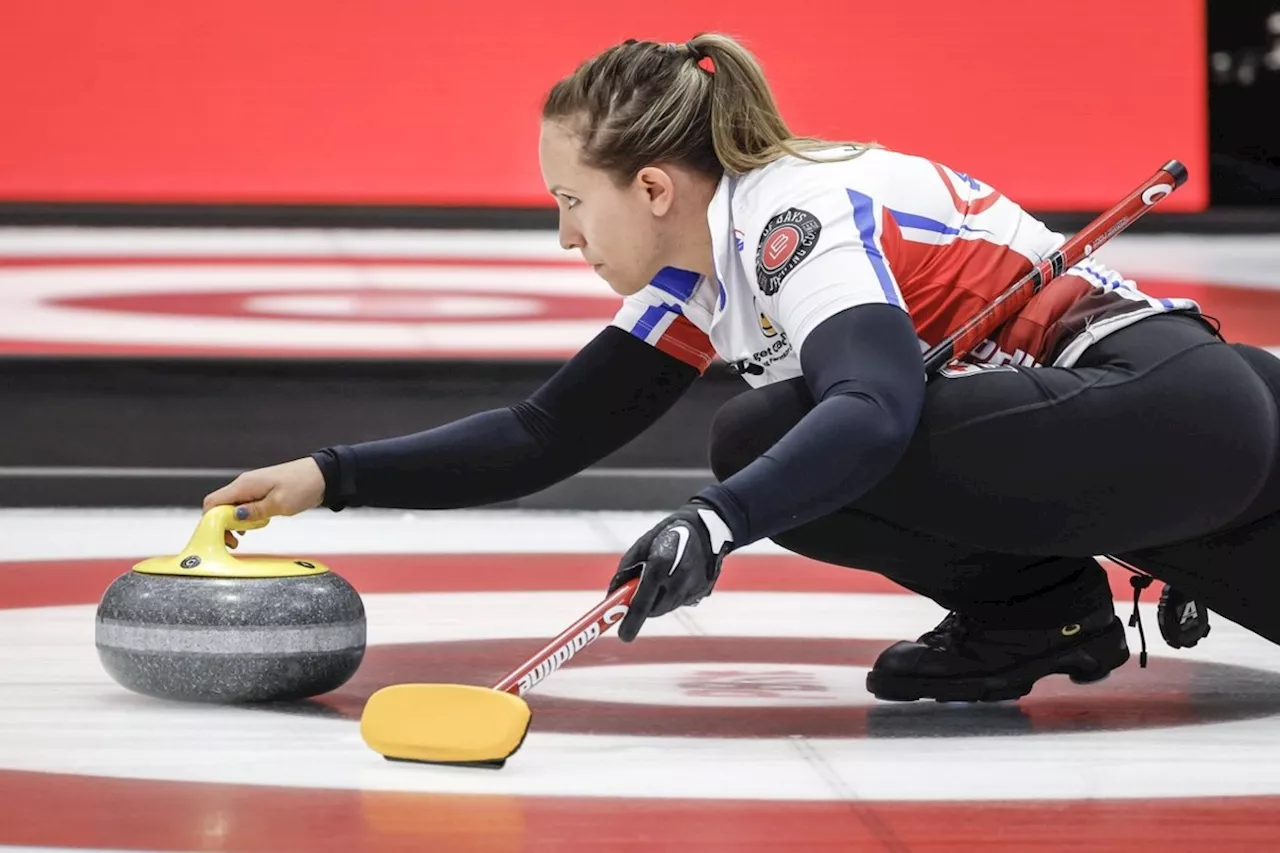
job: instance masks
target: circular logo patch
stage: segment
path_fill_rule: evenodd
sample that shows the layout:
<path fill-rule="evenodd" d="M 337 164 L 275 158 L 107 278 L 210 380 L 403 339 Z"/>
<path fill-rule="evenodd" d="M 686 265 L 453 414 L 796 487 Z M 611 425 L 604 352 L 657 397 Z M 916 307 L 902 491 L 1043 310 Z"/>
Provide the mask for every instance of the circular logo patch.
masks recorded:
<path fill-rule="evenodd" d="M 821 231 L 821 224 L 818 218 L 807 211 L 795 208 L 790 208 L 769 221 L 763 231 L 757 251 L 756 270 L 759 287 L 764 295 L 771 296 L 778 292 L 784 279 L 813 250 Z"/>

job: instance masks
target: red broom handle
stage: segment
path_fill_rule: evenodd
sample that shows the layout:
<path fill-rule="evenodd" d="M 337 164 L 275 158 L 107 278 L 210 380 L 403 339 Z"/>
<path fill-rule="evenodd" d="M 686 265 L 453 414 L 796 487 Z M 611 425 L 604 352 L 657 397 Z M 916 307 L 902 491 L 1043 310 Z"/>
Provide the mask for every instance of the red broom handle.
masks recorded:
<path fill-rule="evenodd" d="M 1018 312 L 1048 283 L 1091 254 L 1135 221 L 1187 180 L 1187 169 L 1178 160 L 1171 160 L 1122 200 L 1092 221 L 1020 279 L 1009 287 L 989 305 L 924 355 L 925 374 L 929 376 L 955 359 L 964 357 L 973 347 L 987 338 Z"/>
<path fill-rule="evenodd" d="M 640 578 L 636 578 L 621 586 L 527 661 L 495 685 L 494 689 L 522 696 L 548 676 L 605 633 L 626 615 Z"/>

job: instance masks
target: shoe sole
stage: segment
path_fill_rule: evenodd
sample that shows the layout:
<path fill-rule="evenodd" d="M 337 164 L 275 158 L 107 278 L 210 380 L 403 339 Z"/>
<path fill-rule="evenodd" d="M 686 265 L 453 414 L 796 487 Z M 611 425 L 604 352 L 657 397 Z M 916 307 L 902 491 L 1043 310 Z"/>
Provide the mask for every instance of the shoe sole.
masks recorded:
<path fill-rule="evenodd" d="M 903 677 L 875 670 L 869 671 L 866 681 L 867 689 L 878 699 L 890 701 L 916 701 L 922 699 L 933 699 L 940 702 L 993 702 L 1019 699 L 1029 693 L 1040 678 L 1055 674 L 1066 674 L 1076 684 L 1095 683 L 1104 679 L 1114 670 L 1128 661 L 1130 654 L 1125 638 L 1123 625 L 1117 617 L 1109 628 L 1084 640 L 1077 645 L 1060 649 L 1054 656 L 1036 660 L 999 674 L 978 678 L 948 679 Z"/>

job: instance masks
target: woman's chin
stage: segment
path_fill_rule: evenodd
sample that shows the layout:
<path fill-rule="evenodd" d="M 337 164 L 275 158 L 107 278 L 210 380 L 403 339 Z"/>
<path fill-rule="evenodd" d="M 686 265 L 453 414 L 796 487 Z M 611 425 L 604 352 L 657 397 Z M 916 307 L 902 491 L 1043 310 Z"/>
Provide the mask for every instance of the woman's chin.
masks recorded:
<path fill-rule="evenodd" d="M 648 285 L 648 281 L 619 278 L 604 265 L 594 265 L 593 269 L 598 276 L 605 281 L 614 292 L 621 296 L 630 296 L 642 290 Z"/>

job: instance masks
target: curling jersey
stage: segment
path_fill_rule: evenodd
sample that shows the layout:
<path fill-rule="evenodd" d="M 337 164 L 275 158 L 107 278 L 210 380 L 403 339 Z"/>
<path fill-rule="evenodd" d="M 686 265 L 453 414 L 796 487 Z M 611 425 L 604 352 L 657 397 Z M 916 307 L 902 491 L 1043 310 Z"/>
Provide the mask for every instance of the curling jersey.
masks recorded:
<path fill-rule="evenodd" d="M 809 333 L 828 317 L 860 304 L 887 303 L 903 308 L 910 315 L 923 351 L 941 341 L 1066 241 L 986 183 L 920 156 L 872 147 L 852 159 L 824 158 L 820 164 L 788 156 L 744 176 L 723 176 L 708 210 L 716 277 L 665 267 L 644 290 L 625 298 L 612 324 L 703 371 L 717 354 L 756 387 L 802 375 L 799 354 Z M 1156 299 L 1095 259 L 1086 259 L 1047 285 L 1022 310 L 962 360 L 974 365 L 1071 366 L 1091 343 L 1122 327 L 1159 312 L 1200 310 L 1191 299 Z M 833 149 L 837 157 L 855 149 Z"/>

